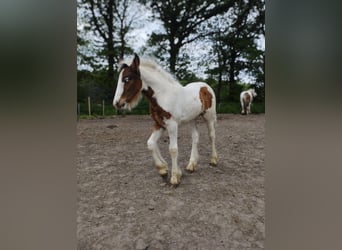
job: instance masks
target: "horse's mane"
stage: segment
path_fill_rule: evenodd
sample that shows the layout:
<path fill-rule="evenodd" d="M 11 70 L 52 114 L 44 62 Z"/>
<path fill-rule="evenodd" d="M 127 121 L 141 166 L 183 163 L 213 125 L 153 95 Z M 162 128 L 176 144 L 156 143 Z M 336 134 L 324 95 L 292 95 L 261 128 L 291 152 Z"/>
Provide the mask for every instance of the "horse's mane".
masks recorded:
<path fill-rule="evenodd" d="M 180 85 L 179 81 L 170 73 L 164 69 L 159 65 L 155 62 L 155 60 L 148 58 L 140 58 L 140 66 L 138 67 L 149 69 L 151 70 L 147 71 L 148 72 L 153 71 L 153 74 L 160 74 L 162 78 L 164 78 L 170 83 L 176 85 Z M 121 67 L 121 65 L 125 64 L 130 65 L 132 61 L 132 58 L 128 58 L 121 61 L 120 60 L 119 67 L 120 69 Z M 164 81 L 160 81 L 161 84 L 166 82 Z M 146 76 L 144 77 L 148 77 L 150 76 Z"/>

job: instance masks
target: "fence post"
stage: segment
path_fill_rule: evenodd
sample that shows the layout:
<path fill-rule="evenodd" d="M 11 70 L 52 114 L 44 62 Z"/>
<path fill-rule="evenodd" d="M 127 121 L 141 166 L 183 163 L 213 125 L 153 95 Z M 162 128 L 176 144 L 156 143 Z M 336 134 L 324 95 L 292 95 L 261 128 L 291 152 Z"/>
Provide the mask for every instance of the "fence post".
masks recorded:
<path fill-rule="evenodd" d="M 104 107 L 105 103 L 103 99 L 102 102 L 102 113 L 103 117 L 105 114 L 104 110 L 105 112 L 105 105 Z"/>
<path fill-rule="evenodd" d="M 88 96 L 88 111 L 90 117 L 91 115 L 91 107 L 90 100 L 90 96 Z"/>
<path fill-rule="evenodd" d="M 77 120 L 79 120 L 80 112 L 80 103 L 77 103 Z"/>

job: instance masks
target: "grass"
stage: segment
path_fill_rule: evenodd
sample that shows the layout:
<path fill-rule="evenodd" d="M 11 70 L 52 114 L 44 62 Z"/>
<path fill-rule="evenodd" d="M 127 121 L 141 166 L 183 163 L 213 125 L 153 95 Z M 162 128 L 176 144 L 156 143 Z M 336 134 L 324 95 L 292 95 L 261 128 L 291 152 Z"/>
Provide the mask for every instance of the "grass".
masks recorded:
<path fill-rule="evenodd" d="M 142 115 L 149 114 L 149 105 L 147 100 L 143 99 L 132 111 L 118 111 L 114 109 L 113 105 L 105 105 L 104 116 L 109 116 L 122 115 L 120 114 L 127 115 Z M 80 103 L 80 112 L 79 119 L 95 119 L 103 117 L 103 113 L 102 104 L 92 104 L 91 109 L 91 114 L 89 117 L 88 110 L 88 105 L 85 103 Z M 226 113 L 241 114 L 241 107 L 240 103 L 234 102 L 228 103 L 222 103 L 218 104 L 216 109 L 218 113 Z M 258 114 L 259 113 L 265 113 L 265 107 L 264 103 L 256 103 L 258 102 L 252 104 L 252 113 Z"/>

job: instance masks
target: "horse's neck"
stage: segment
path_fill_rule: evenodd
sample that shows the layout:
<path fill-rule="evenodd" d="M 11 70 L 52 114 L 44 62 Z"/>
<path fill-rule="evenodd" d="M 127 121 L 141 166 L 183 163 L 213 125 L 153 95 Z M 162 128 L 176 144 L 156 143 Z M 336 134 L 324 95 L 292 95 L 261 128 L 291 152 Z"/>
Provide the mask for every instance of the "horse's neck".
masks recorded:
<path fill-rule="evenodd" d="M 151 88 L 155 94 L 156 95 L 163 95 L 167 93 L 173 93 L 178 90 L 182 87 L 180 84 L 176 84 L 169 81 L 171 80 L 164 77 L 166 76 L 164 76 L 158 72 L 156 73 L 153 72 L 149 69 L 141 68 L 140 70 L 143 83 L 144 84 L 146 89 Z"/>

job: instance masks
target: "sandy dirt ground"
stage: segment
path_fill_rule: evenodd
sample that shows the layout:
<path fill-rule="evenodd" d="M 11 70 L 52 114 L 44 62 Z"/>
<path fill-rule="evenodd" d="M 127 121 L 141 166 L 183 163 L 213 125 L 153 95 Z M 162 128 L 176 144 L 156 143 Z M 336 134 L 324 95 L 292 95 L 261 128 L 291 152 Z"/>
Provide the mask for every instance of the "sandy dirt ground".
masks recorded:
<path fill-rule="evenodd" d="M 199 149 L 199 164 L 195 172 L 190 173 L 185 170 L 191 152 L 191 127 L 185 124 L 179 128 L 179 164 L 183 173 L 180 185 L 175 189 L 160 177 L 154 165 L 152 157 L 146 146 L 147 140 L 152 130 L 153 122 L 149 116 L 130 116 L 91 120 L 81 120 L 77 122 L 78 145 L 77 150 L 77 175 L 78 193 L 77 226 L 78 249 L 226 249 L 263 249 L 265 238 L 265 193 L 264 189 L 265 169 L 265 115 L 251 115 L 247 116 L 227 114 L 218 116 L 217 133 L 217 149 L 220 163 L 215 167 L 209 165 L 210 155 L 210 144 L 206 126 L 204 120 L 198 119 L 198 126 L 200 134 Z M 161 153 L 171 167 L 171 162 L 168 150 L 168 137 L 166 131 L 159 141 Z"/>

